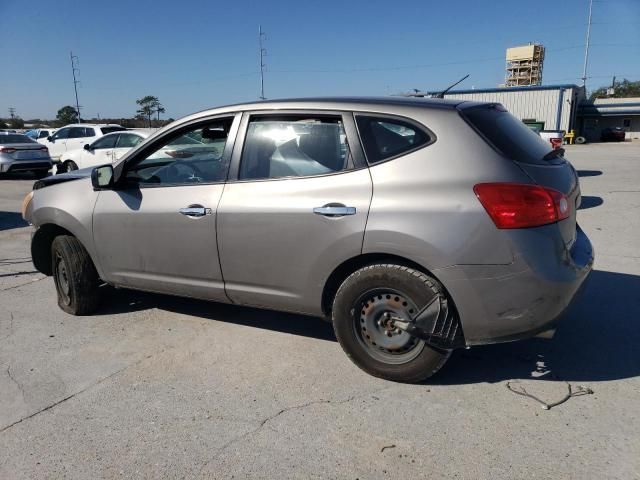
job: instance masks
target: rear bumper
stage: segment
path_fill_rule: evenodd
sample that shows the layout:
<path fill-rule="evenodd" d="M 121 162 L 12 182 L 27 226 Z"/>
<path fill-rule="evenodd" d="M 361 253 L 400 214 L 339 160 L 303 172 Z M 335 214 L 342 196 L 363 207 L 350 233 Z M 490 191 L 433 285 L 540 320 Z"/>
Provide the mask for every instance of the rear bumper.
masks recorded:
<path fill-rule="evenodd" d="M 0 172 L 4 173 L 15 172 L 27 171 L 40 170 L 48 170 L 52 168 L 52 160 L 47 160 L 36 159 L 32 160 L 20 160 L 12 162 L 0 163 Z"/>
<path fill-rule="evenodd" d="M 433 271 L 449 291 L 457 307 L 467 346 L 512 341 L 533 336 L 553 327 L 577 295 L 592 268 L 594 257 L 592 245 L 582 230 L 577 226 L 576 239 L 569 251 L 542 231 L 539 236 L 530 230 L 513 233 L 522 237 L 517 243 L 524 246 L 523 251 L 539 252 L 530 256 L 518 255 L 511 265 L 461 265 Z"/>

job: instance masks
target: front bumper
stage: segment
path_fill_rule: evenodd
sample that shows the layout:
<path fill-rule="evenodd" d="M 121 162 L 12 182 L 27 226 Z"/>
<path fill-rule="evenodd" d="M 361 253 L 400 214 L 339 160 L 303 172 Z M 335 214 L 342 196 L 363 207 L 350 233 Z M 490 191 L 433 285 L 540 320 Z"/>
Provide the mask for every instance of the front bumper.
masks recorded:
<path fill-rule="evenodd" d="M 4 173 L 15 172 L 31 171 L 36 170 L 48 170 L 52 168 L 52 161 L 48 159 L 44 160 L 42 159 L 35 159 L 31 160 L 18 160 L 11 162 L 6 162 L 0 163 L 0 172 Z"/>
<path fill-rule="evenodd" d="M 450 293 L 458 310 L 467 346 L 511 341 L 530 337 L 553 327 L 577 295 L 593 266 L 594 256 L 592 245 L 582 230 L 577 226 L 576 239 L 570 250 L 553 243 L 552 236 L 542 234 L 538 236 L 523 231 L 519 244 L 530 243 L 522 250 L 536 253 L 530 258 L 519 254 L 511 265 L 460 265 L 433 271 Z M 562 254 L 542 255 L 538 252 L 560 251 L 562 247 Z"/>

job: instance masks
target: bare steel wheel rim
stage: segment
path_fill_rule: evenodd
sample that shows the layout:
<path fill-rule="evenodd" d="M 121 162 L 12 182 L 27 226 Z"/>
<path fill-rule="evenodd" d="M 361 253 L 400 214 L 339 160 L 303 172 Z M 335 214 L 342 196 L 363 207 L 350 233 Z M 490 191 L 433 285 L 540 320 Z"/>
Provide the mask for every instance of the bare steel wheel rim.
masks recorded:
<path fill-rule="evenodd" d="M 401 364 L 409 362 L 417 357 L 425 347 L 425 342 L 407 333 L 394 325 L 390 317 L 395 316 L 410 321 L 419 310 L 411 299 L 406 295 L 398 291 L 390 289 L 374 289 L 366 292 L 360 296 L 354 306 L 354 329 L 359 342 L 370 356 L 379 361 L 389 364 Z"/>
<path fill-rule="evenodd" d="M 65 305 L 69 305 L 71 303 L 70 294 L 70 286 L 69 273 L 67 269 L 66 263 L 60 254 L 56 254 L 55 261 L 55 280 L 58 290 L 61 299 Z"/>

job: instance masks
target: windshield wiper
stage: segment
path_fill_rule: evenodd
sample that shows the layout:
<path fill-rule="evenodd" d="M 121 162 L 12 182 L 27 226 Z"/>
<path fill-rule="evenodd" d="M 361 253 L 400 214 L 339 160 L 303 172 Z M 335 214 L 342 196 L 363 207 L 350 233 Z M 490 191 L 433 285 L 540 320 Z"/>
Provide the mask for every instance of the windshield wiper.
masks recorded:
<path fill-rule="evenodd" d="M 544 155 L 543 160 L 550 160 L 557 157 L 558 156 L 564 156 L 565 150 L 564 148 L 560 147 L 558 148 L 553 150 Z"/>

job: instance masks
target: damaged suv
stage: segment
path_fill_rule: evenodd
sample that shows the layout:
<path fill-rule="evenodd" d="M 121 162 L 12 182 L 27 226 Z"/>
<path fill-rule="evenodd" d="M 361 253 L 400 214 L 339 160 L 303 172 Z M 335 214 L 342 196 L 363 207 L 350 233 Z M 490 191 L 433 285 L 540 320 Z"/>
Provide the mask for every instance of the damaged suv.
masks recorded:
<path fill-rule="evenodd" d="M 60 308 L 73 315 L 88 315 L 99 307 L 101 284 L 331 318 L 337 338 L 347 355 L 362 369 L 379 377 L 402 382 L 420 382 L 437 371 L 455 348 L 521 339 L 550 329 L 575 296 L 592 267 L 593 253 L 589 240 L 575 222 L 580 196 L 578 176 L 567 160 L 498 104 L 432 99 L 386 98 L 342 98 L 271 101 L 209 109 L 174 122 L 129 151 L 119 162 L 39 180 L 24 202 L 23 215 L 35 228 L 31 248 L 35 268 L 54 278 Z"/>

